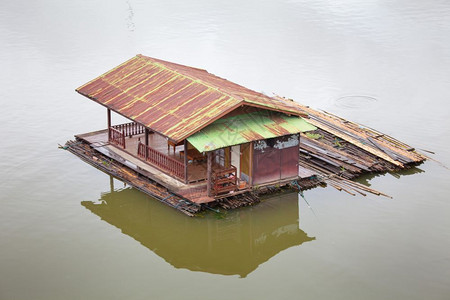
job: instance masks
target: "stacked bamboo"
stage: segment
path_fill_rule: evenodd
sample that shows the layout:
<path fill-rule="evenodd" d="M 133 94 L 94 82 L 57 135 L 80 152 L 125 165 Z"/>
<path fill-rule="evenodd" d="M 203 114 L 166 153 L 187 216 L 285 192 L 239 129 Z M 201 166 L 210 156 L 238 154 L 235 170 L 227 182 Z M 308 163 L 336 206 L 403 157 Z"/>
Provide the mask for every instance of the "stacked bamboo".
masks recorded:
<path fill-rule="evenodd" d="M 225 198 L 218 200 L 217 201 L 218 206 L 224 209 L 234 209 L 247 206 L 251 206 L 256 204 L 260 202 L 260 199 L 255 193 L 249 192 L 242 194 Z"/>
<path fill-rule="evenodd" d="M 417 164 L 425 161 L 427 157 L 422 154 L 417 152 L 414 148 L 387 135 L 365 126 L 355 123 L 349 121 L 326 112 L 320 112 L 305 106 L 299 105 L 301 109 L 309 114 L 309 118 L 308 122 L 325 131 L 374 155 L 388 162 L 401 169 L 410 164 Z"/>
<path fill-rule="evenodd" d="M 314 125 L 318 128 L 315 132 L 302 134 L 300 141 L 300 165 L 315 171 L 322 175 L 323 181 L 337 189 L 352 194 L 364 194 L 368 192 L 380 195 L 385 195 L 378 191 L 373 190 L 349 180 L 364 174 L 394 171 L 415 166 L 425 161 L 428 157 L 418 152 L 414 148 L 387 135 L 372 129 L 349 121 L 326 112 L 320 112 L 306 106 L 298 105 L 300 109 L 309 114 L 308 122 Z"/>
<path fill-rule="evenodd" d="M 338 140 L 345 142 L 345 144 L 352 145 L 359 149 L 358 152 L 363 151 L 370 154 L 391 164 L 396 169 L 401 169 L 415 164 L 419 164 L 426 160 L 428 157 L 418 152 L 412 147 L 390 136 L 363 125 L 352 122 L 327 112 L 321 112 L 292 101 L 292 104 L 295 105 L 309 116 L 308 122 L 317 127 L 320 131 L 324 132 L 335 141 Z M 284 97 L 276 96 L 280 100 L 286 101 Z"/>
<path fill-rule="evenodd" d="M 315 133 L 316 136 L 320 136 L 320 138 L 314 139 L 302 134 L 300 141 L 300 160 L 317 166 L 327 170 L 332 173 L 348 179 L 351 179 L 366 173 L 375 172 L 395 171 L 396 166 L 352 144 L 337 138 L 324 130 L 318 129 Z"/>
<path fill-rule="evenodd" d="M 371 193 L 380 196 L 384 196 L 389 198 L 393 198 L 386 194 L 361 184 L 335 175 L 332 175 L 323 179 L 328 184 L 340 191 L 343 191 L 351 195 L 355 196 L 355 192 L 363 196 L 367 196 L 366 192 L 367 193 Z"/>
<path fill-rule="evenodd" d="M 314 188 L 323 183 L 323 180 L 316 176 L 312 176 L 312 177 L 300 179 L 296 181 L 301 189 L 302 190 L 306 190 Z"/>
<path fill-rule="evenodd" d="M 349 121 L 326 112 L 320 112 L 303 105 L 297 106 L 309 115 L 308 122 L 314 125 L 318 128 L 314 133 L 302 134 L 300 141 L 300 165 L 316 172 L 323 182 L 339 190 L 353 195 L 360 194 L 364 196 L 368 193 L 390 197 L 386 194 L 350 180 L 366 173 L 394 171 L 415 166 L 425 161 L 428 157 L 418 152 L 410 146 L 376 130 Z"/>

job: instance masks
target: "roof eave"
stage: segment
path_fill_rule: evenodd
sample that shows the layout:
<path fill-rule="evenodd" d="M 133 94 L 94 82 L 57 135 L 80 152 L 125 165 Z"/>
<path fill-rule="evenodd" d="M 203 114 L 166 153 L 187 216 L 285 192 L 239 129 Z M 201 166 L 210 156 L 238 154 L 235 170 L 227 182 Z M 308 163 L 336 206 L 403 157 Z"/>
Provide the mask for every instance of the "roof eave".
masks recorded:
<path fill-rule="evenodd" d="M 135 120 L 108 106 L 98 101 L 93 97 L 91 97 L 82 93 L 76 89 L 75 91 L 79 93 L 81 95 L 105 107 L 106 108 L 111 110 L 125 118 L 130 120 L 143 126 L 151 131 L 155 132 L 173 142 L 175 142 L 177 143 L 185 139 L 179 140 L 175 140 L 164 134 L 144 124 Z"/>
<path fill-rule="evenodd" d="M 309 118 L 309 115 L 305 112 L 294 110 L 290 110 L 279 108 L 275 108 L 271 106 L 267 106 L 259 104 L 252 102 L 245 101 L 245 105 L 264 109 L 284 113 L 288 115 L 294 115 L 305 118 Z"/>
<path fill-rule="evenodd" d="M 238 102 L 238 103 L 229 109 L 224 111 L 216 117 L 203 124 L 197 128 L 191 131 L 191 132 L 184 135 L 177 140 L 174 141 L 177 143 L 178 143 L 186 139 L 190 136 L 196 133 L 212 123 L 218 120 L 224 116 L 231 112 L 237 108 L 242 105 L 242 102 Z"/>

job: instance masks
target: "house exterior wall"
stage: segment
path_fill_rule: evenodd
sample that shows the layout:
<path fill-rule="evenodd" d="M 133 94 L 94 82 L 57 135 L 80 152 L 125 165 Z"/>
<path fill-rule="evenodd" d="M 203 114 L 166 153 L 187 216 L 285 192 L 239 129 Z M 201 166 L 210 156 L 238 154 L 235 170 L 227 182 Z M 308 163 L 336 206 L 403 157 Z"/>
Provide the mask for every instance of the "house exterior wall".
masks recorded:
<path fill-rule="evenodd" d="M 246 143 L 240 145 L 240 150 L 241 154 L 240 161 L 240 176 L 239 178 L 247 182 L 248 183 L 250 183 L 250 179 L 252 175 L 251 170 L 251 159 L 252 161 L 251 153 L 251 149 L 252 143 Z"/>
<path fill-rule="evenodd" d="M 299 147 L 299 134 L 294 134 L 270 139 L 257 141 L 253 143 L 253 185 L 256 185 L 281 180 L 288 178 L 294 177 L 298 175 Z"/>
<path fill-rule="evenodd" d="M 237 145 L 229 147 L 231 150 L 231 165 L 235 166 L 237 170 L 237 177 L 240 178 L 240 164 L 241 156 L 240 145 Z"/>

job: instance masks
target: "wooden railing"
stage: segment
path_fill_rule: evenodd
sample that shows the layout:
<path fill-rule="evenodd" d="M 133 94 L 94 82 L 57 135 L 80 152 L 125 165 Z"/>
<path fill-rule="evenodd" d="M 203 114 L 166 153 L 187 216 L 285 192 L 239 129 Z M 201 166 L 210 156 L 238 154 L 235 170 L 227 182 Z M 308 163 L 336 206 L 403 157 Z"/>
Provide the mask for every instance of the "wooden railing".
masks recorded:
<path fill-rule="evenodd" d="M 158 151 L 140 142 L 138 144 L 138 156 L 143 159 L 148 161 L 162 170 L 182 180 L 185 180 L 184 169 L 184 164 L 181 162 Z"/>
<path fill-rule="evenodd" d="M 120 131 L 112 127 L 109 128 L 108 136 L 108 140 L 111 144 L 111 142 L 125 149 L 125 135 Z"/>
<path fill-rule="evenodd" d="M 127 137 L 127 136 L 130 137 L 134 135 L 143 134 L 145 131 L 145 127 L 137 123 L 133 122 L 129 123 L 128 123 L 111 126 L 115 129 L 121 132 Z"/>
<path fill-rule="evenodd" d="M 237 171 L 236 167 L 232 166 L 230 168 L 226 169 L 214 170 L 212 175 L 212 180 L 213 188 L 215 195 L 223 194 L 224 193 L 237 190 Z"/>

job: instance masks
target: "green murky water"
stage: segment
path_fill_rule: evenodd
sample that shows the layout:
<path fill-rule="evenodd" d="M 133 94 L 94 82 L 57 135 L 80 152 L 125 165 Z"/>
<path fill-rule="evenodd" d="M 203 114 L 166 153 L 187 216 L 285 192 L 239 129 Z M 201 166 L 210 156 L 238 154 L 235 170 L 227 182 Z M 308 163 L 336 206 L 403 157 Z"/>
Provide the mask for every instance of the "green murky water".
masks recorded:
<path fill-rule="evenodd" d="M 202 218 L 191 219 L 116 180 L 111 188 L 109 176 L 93 168 L 57 146 L 76 134 L 104 128 L 107 122 L 104 109 L 74 92 L 75 88 L 138 53 L 206 69 L 215 74 L 269 95 L 273 92 L 367 125 L 394 136 L 418 148 L 437 152 L 431 157 L 450 167 L 450 80 L 450 4 L 445 1 L 245 1 L 212 2 L 208 1 L 24 1 L 0 2 L 0 99 L 3 125 L 0 133 L 0 299 L 414 299 L 450 299 L 450 170 L 433 160 L 402 173 L 363 177 L 361 181 L 394 197 L 353 196 L 328 188 L 320 188 L 304 193 L 311 209 L 294 192 L 265 199 L 260 205 L 219 215 L 209 211 Z"/>

